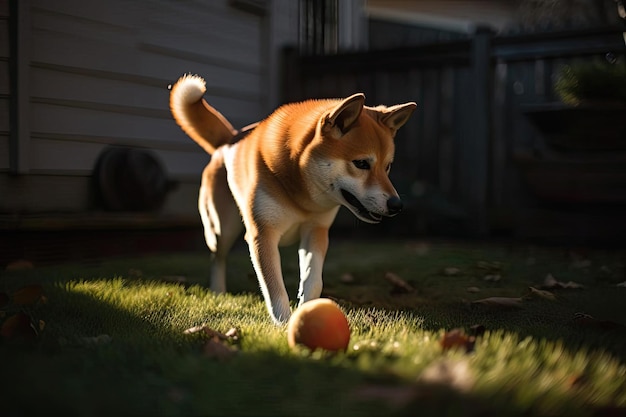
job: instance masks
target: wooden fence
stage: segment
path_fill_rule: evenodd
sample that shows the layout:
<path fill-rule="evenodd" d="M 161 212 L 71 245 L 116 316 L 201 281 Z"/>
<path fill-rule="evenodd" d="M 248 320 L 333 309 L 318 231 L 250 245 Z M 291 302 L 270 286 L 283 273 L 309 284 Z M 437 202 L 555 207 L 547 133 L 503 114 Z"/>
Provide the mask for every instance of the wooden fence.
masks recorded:
<path fill-rule="evenodd" d="M 502 232 L 519 236 L 538 234 L 575 234 L 568 222 L 563 223 L 562 230 L 546 231 L 543 225 L 555 216 L 562 216 L 564 208 L 536 197 L 525 180 L 516 155 L 550 153 L 541 136 L 524 113 L 525 106 L 557 101 L 553 88 L 560 69 L 566 64 L 587 59 L 604 59 L 608 53 L 621 57 L 626 51 L 621 28 L 561 33 L 500 37 L 485 29 L 478 29 L 471 39 L 423 46 L 323 56 L 302 56 L 289 49 L 285 52 L 283 97 L 285 102 L 308 98 L 339 97 L 364 91 L 369 105 L 417 101 L 418 110 L 409 123 L 399 132 L 396 142 L 397 147 L 392 179 L 409 207 L 409 213 L 394 228 L 412 233 L 429 233 L 491 235 Z M 570 223 L 589 222 L 590 209 L 587 205 L 579 214 L 584 217 L 570 215 Z M 605 204 L 599 216 L 603 218 L 606 211 L 619 212 Z"/>

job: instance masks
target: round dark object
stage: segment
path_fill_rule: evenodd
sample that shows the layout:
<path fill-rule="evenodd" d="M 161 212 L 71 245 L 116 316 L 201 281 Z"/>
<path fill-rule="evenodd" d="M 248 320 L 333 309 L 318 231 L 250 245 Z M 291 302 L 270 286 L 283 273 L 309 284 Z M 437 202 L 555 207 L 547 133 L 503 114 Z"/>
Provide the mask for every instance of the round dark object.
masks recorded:
<path fill-rule="evenodd" d="M 126 147 L 109 147 L 101 153 L 94 170 L 95 184 L 100 203 L 104 209 L 112 211 L 153 211 L 159 209 L 162 205 L 168 192 L 173 188 L 173 183 L 168 180 L 166 172 L 156 157 L 150 152 L 145 150 Z"/>

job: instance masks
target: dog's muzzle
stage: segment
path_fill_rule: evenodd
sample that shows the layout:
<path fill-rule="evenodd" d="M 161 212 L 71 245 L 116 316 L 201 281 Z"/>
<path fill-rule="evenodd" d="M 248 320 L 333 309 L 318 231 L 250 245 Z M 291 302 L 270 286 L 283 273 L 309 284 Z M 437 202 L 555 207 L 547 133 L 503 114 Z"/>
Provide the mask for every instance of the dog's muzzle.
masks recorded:
<path fill-rule="evenodd" d="M 383 215 L 378 213 L 372 212 L 367 210 L 364 205 L 360 202 L 356 196 L 344 189 L 341 189 L 342 196 L 349 205 L 354 209 L 353 212 L 364 221 L 372 223 L 379 223 L 382 219 Z M 396 215 L 402 210 L 403 204 L 399 197 L 393 196 L 387 200 L 387 207 L 388 211 L 385 215 L 389 217 Z"/>

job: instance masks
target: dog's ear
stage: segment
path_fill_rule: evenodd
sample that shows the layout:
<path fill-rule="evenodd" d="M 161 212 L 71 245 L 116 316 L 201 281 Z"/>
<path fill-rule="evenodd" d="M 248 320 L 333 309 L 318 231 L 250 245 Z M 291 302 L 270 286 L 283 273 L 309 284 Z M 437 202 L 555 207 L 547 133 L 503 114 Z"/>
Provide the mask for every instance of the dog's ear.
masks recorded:
<path fill-rule="evenodd" d="M 363 109 L 365 98 L 364 94 L 360 93 L 357 93 L 345 99 L 333 109 L 330 112 L 326 117 L 323 127 L 324 131 L 328 133 L 336 129 L 339 137 L 347 133 L 358 119 Z"/>
<path fill-rule="evenodd" d="M 391 129 L 394 134 L 401 127 L 406 123 L 413 112 L 416 109 L 417 105 L 415 102 L 407 102 L 409 103 L 395 105 L 387 108 L 383 110 L 383 114 L 380 120 L 385 125 Z"/>

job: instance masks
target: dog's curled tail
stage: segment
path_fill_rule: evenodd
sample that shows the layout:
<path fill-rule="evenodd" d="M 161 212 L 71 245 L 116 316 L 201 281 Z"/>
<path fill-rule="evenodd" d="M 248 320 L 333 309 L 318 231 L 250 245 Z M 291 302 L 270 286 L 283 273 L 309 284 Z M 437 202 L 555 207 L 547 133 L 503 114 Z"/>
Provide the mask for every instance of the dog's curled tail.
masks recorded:
<path fill-rule="evenodd" d="M 230 143 L 237 132 L 224 116 L 206 102 L 203 97 L 206 87 L 204 79 L 196 75 L 187 74 L 181 77 L 173 86 L 170 93 L 170 109 L 175 120 L 182 130 L 203 148 L 207 152 L 211 154 L 220 146 Z"/>

